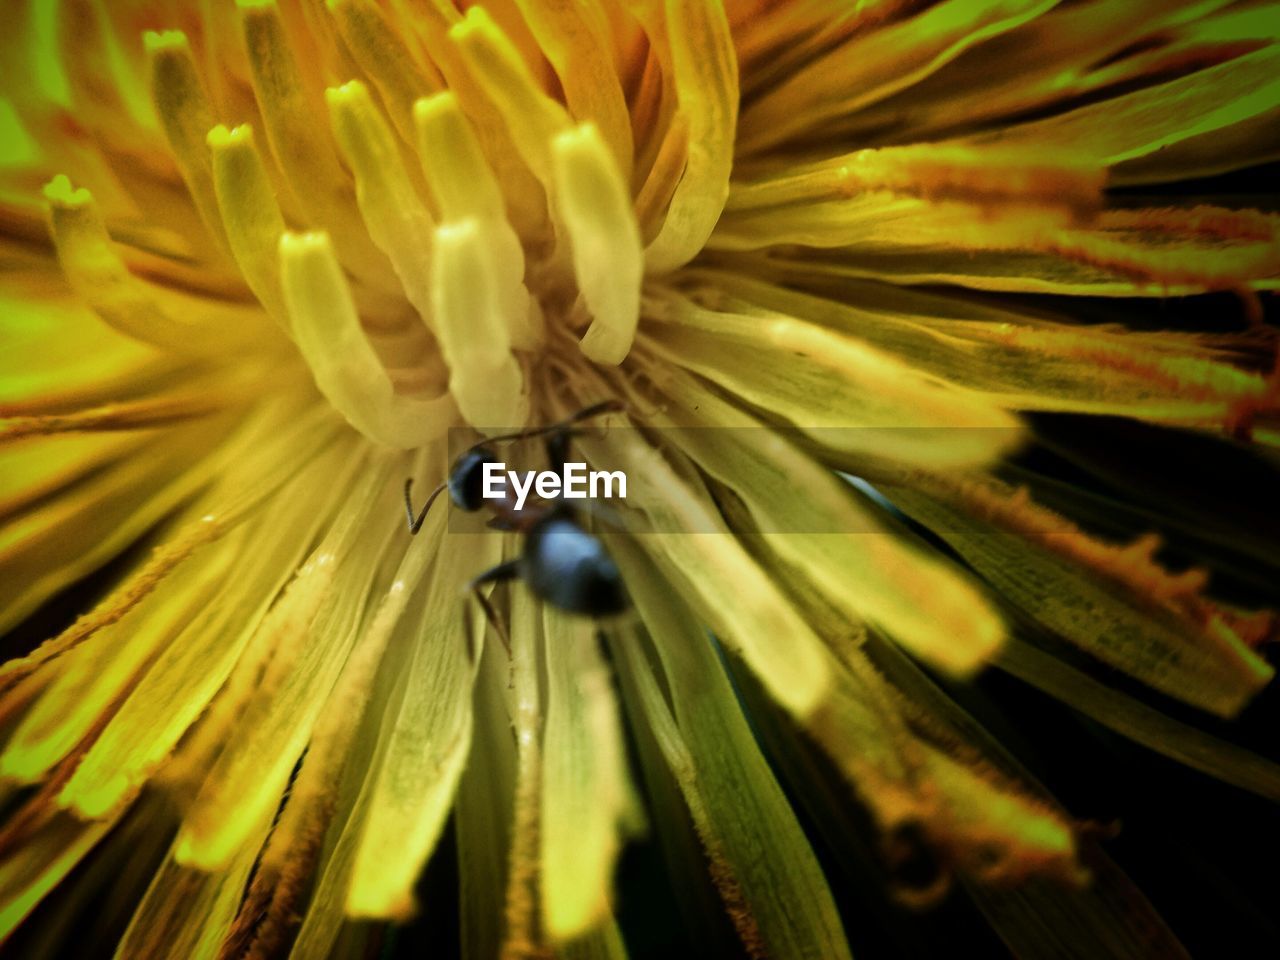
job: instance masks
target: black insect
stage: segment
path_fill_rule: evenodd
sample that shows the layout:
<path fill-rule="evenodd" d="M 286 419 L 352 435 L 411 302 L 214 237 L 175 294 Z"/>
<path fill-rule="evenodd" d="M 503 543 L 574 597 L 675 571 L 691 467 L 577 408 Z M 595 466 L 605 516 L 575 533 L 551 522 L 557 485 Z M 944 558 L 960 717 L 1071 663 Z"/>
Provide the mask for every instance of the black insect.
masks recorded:
<path fill-rule="evenodd" d="M 446 481 L 434 490 L 415 519 L 411 496 L 412 478 L 405 480 L 404 495 L 410 534 L 418 533 L 436 497 L 447 489 L 451 501 L 459 508 L 472 513 L 486 507 L 493 511 L 492 528 L 516 531 L 525 535 L 520 556 L 481 573 L 468 582 L 468 587 L 505 643 L 505 633 L 488 599 L 480 589 L 485 584 L 522 579 L 535 596 L 566 612 L 593 617 L 616 615 L 628 609 L 629 602 L 619 570 L 598 537 L 583 529 L 575 512 L 561 500 L 528 504 L 518 511 L 511 498 L 487 499 L 483 496 L 484 464 L 500 462 L 492 444 L 544 436 L 550 468 L 562 473 L 574 425 L 591 418 L 623 409 L 619 401 L 607 401 L 589 406 L 559 423 L 487 439 L 467 449 L 455 458 Z"/>

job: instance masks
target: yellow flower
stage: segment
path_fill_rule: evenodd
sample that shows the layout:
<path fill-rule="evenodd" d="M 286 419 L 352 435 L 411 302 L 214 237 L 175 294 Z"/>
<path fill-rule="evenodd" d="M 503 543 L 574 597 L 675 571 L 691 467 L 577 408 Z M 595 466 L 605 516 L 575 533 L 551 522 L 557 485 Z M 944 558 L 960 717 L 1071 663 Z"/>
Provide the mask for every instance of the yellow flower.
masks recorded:
<path fill-rule="evenodd" d="M 842 4 L 756 0 L 417 0 L 242 0 L 237 4 L 33 0 L 18 7 L 0 42 L 0 254 L 5 268 L 0 377 L 0 621 L 13 657 L 0 671 L 4 825 L 0 830 L 0 932 L 9 937 L 39 906 L 106 896 L 133 920 L 117 931 L 121 957 L 368 956 L 385 927 L 415 914 L 417 881 L 445 835 L 455 841 L 464 954 L 625 956 L 613 883 L 621 850 L 645 829 L 660 840 L 679 891 L 715 890 L 746 952 L 786 958 L 847 956 L 841 910 L 790 800 L 808 788 L 787 761 L 816 745 L 870 821 L 904 899 L 930 900 L 956 875 L 977 892 L 1032 881 L 990 916 L 1015 946 L 1039 923 L 1070 939 L 1076 919 L 1107 916 L 1083 860 L 1112 887 L 1128 881 L 1056 802 L 916 665 L 963 681 L 990 661 L 1146 745 L 1259 794 L 1280 795 L 1275 766 L 1166 718 L 1109 684 L 1100 664 L 1211 714 L 1233 716 L 1273 674 L 1257 650 L 1275 620 L 1210 600 L 1202 570 L 1166 571 L 1154 536 L 1096 538 L 1086 497 L 1011 455 L 1052 432 L 1026 414 L 1098 415 L 1274 446 L 1280 388 L 1257 294 L 1280 277 L 1276 216 L 1167 196 L 1162 185 L 1232 172 L 1272 157 L 1279 96 L 1273 6 L 1100 0 Z M 573 439 L 589 461 L 625 470 L 634 487 L 614 524 L 596 527 L 624 576 L 635 614 L 599 625 L 556 610 L 518 582 L 491 594 L 511 650 L 464 599 L 471 578 L 521 550 L 521 535 L 486 532 L 435 507 L 416 540 L 398 526 L 402 478 L 443 479 L 458 438 L 538 427 L 610 398 L 622 404 Z M 1150 322 L 1148 298 L 1232 291 L 1235 296 L 1185 302 L 1239 317 L 1206 331 Z M 16 935 L 77 956 L 76 937 L 35 917 Z M 1174 939 L 1137 899 L 1130 918 L 1172 950 Z M 1097 449 L 1077 444 L 1065 456 L 1105 477 Z M 1234 546 L 1255 559 L 1275 550 L 1256 531 Z"/>

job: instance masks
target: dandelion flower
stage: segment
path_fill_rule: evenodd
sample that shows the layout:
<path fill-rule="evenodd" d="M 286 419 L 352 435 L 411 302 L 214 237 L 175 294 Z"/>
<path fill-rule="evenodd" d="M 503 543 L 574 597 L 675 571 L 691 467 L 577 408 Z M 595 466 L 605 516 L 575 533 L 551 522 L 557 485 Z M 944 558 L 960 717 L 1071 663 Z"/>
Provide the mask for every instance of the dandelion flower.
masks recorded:
<path fill-rule="evenodd" d="M 1254 203 L 1212 202 L 1211 179 L 1276 158 L 1280 87 L 1273 4 L 1034 0 L 853 3 L 657 0 L 241 0 L 237 3 L 30 1 L 11 9 L 0 45 L 0 247 L 5 348 L 0 355 L 0 624 L 10 661 L 0 669 L 0 934 L 52 955 L 84 956 L 85 942 L 55 918 L 92 910 L 121 957 L 367 956 L 414 915 L 457 909 L 464 956 L 626 956 L 615 877 L 623 850 L 641 835 L 657 845 L 674 900 L 754 957 L 847 957 L 842 910 L 801 818 L 817 787 L 798 757 L 835 776 L 838 815 L 857 822 L 898 898 L 925 905 L 959 880 L 1014 950 L 1060 941 L 1099 957 L 1139 931 L 1154 955 L 1174 955 L 1178 942 L 1089 830 L 948 695 L 991 662 L 1139 743 L 1257 794 L 1280 795 L 1277 767 L 1135 700 L 1139 688 L 1221 718 L 1236 715 L 1272 676 L 1259 647 L 1276 632 L 1272 614 L 1216 599 L 1203 567 L 1166 567 L 1159 538 L 1098 520 L 1095 499 L 1034 469 L 1056 422 L 1148 425 L 1146 436 L 1194 437 L 1249 464 L 1280 439 L 1275 342 L 1258 297 L 1280 278 L 1277 218 Z M 605 399 L 618 407 L 573 439 L 588 461 L 624 468 L 635 489 L 618 511 L 649 528 L 600 527 L 635 611 L 603 626 L 557 611 L 516 582 L 491 593 L 511 649 L 464 598 L 470 578 L 520 550 L 518 534 L 487 532 L 436 507 L 415 540 L 399 521 L 402 478 L 442 478 L 456 439 L 542 426 Z M 1057 437 L 1058 455 L 1123 490 L 1142 453 Z M 1148 525 L 1182 530 L 1210 509 L 1147 471 Z M 1225 554 L 1274 572 L 1267 529 L 1223 521 L 1204 532 Z M 451 895 L 432 901 L 419 879 L 448 849 Z"/>

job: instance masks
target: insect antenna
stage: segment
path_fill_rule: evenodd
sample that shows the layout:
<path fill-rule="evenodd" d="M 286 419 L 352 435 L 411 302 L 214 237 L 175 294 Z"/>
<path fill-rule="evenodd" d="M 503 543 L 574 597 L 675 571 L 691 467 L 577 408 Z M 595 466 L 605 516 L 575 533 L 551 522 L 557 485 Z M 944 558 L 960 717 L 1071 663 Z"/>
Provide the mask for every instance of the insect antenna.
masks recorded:
<path fill-rule="evenodd" d="M 480 606 L 488 623 L 494 630 L 505 649 L 509 660 L 512 653 L 509 635 L 503 622 L 488 596 L 483 592 L 482 587 L 487 584 L 495 584 L 519 579 L 520 569 L 518 561 L 512 560 L 500 564 L 474 577 L 467 585 L 467 592 L 471 594 Z M 467 621 L 469 631 L 469 617 Z"/>
<path fill-rule="evenodd" d="M 558 422 L 517 432 L 489 437 L 473 445 L 472 449 L 489 444 L 506 441 L 528 439 L 562 431 L 574 424 L 610 412 L 620 412 L 625 410 L 625 404 L 618 399 L 610 399 L 589 406 Z"/>
<path fill-rule="evenodd" d="M 411 496 L 411 490 L 414 478 L 410 477 L 405 480 L 404 491 L 404 499 L 410 535 L 415 535 L 420 531 L 428 512 L 434 501 L 442 491 L 446 489 L 447 483 L 440 484 L 430 495 L 421 511 L 415 519 Z"/>

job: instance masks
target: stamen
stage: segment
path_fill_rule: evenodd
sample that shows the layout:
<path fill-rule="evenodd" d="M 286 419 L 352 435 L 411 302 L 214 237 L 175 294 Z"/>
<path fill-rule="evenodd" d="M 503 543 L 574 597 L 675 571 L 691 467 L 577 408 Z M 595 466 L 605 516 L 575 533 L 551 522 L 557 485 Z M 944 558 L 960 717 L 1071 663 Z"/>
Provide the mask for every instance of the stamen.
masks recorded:
<path fill-rule="evenodd" d="M 435 248 L 431 271 L 432 301 L 441 348 L 450 371 L 450 390 L 469 423 L 479 428 L 494 428 L 502 432 L 525 425 L 529 412 L 529 400 L 523 372 L 510 351 L 510 331 L 514 319 L 504 313 L 497 289 L 499 277 L 494 245 L 485 238 L 480 221 L 472 219 L 440 227 L 435 233 Z"/>
<path fill-rule="evenodd" d="M 355 177 L 359 208 L 369 235 L 380 250 L 390 259 L 405 294 L 429 328 L 434 328 L 430 302 L 430 246 L 435 221 L 406 174 L 395 137 L 363 83 L 351 81 L 341 86 L 328 89 L 326 95 L 334 134 L 345 158 Z"/>
<path fill-rule="evenodd" d="M 449 394 L 429 400 L 407 398 L 396 393 L 392 381 L 363 332 L 349 286 L 326 235 L 285 233 L 279 244 L 284 299 L 298 345 L 316 380 L 317 386 L 335 408 L 357 429 L 380 442 L 406 449 L 425 445 L 443 434 L 454 421 L 455 405 Z"/>
<path fill-rule="evenodd" d="M 151 32 L 144 33 L 144 46 L 149 60 L 152 97 L 166 137 L 180 172 L 203 222 L 221 249 L 229 249 L 215 195 L 210 157 L 206 143 L 206 135 L 216 122 L 192 55 L 186 35 L 180 31 Z"/>
<path fill-rule="evenodd" d="M 549 191 L 552 183 L 552 139 L 572 125 L 569 115 L 559 103 L 543 93 L 512 43 L 482 7 L 474 6 L 469 9 L 464 19 L 450 29 L 449 33 L 474 77 L 501 112 L 517 148 L 529 167 Z"/>
<path fill-rule="evenodd" d="M 395 290 L 395 277 L 386 259 L 370 241 L 351 192 L 349 178 L 340 165 L 326 124 L 316 122 L 316 110 L 274 0 L 239 1 L 254 92 L 263 118 L 265 134 L 285 180 L 310 222 L 328 228 L 344 265 L 360 280 L 382 290 Z"/>
<path fill-rule="evenodd" d="M 484 154 L 503 193 L 509 218 L 525 244 L 534 252 L 552 247 L 546 199 L 543 186 L 520 156 L 502 113 L 486 93 L 466 63 L 459 47 L 450 34 L 450 27 L 461 19 L 456 10 L 448 4 L 430 4 L 414 9 L 415 22 L 419 24 L 428 53 L 445 78 L 449 92 L 456 94 L 462 111 L 474 128 Z"/>
<path fill-rule="evenodd" d="M 445 224 L 474 218 L 486 237 L 494 259 L 496 293 L 504 315 L 509 319 L 512 344 L 519 349 L 532 349 L 543 341 L 543 320 L 540 307 L 524 285 L 525 255 L 518 236 L 507 219 L 500 186 L 454 94 L 450 91 L 417 101 L 414 107 L 418 151 L 422 161 L 423 172 Z"/>
<path fill-rule="evenodd" d="M 328 0 L 328 6 L 338 24 L 339 32 L 362 69 L 375 85 L 391 120 L 405 143 L 414 143 L 414 127 L 411 114 L 414 102 L 425 94 L 441 90 L 444 86 L 444 80 L 434 66 L 413 56 L 387 19 L 387 15 L 371 0 Z"/>
<path fill-rule="evenodd" d="M 563 87 L 568 110 L 577 121 L 595 124 L 609 149 L 625 182 L 629 182 L 633 160 L 633 142 L 631 122 L 618 71 L 613 58 L 613 39 L 605 8 L 591 4 L 548 4 L 531 0 L 518 0 L 518 4 L 543 53 L 552 63 Z"/>
<path fill-rule="evenodd" d="M 107 323 L 126 336 L 178 353 L 203 353 L 226 351 L 243 333 L 221 325 L 179 320 L 169 315 L 148 292 L 144 283 L 130 273 L 114 248 L 92 195 L 86 188 L 74 189 L 66 176 L 58 175 L 44 187 L 54 242 L 64 274 L 76 293 Z"/>
<path fill-rule="evenodd" d="M 556 206 L 572 245 L 572 256 L 577 285 L 593 320 L 580 345 L 585 356 L 598 363 L 620 364 L 630 351 L 639 318 L 640 290 L 644 272 L 644 258 L 638 227 L 625 183 L 597 130 L 589 124 L 557 136 L 553 146 Z"/>
<path fill-rule="evenodd" d="M 424 174 L 444 220 L 453 221 L 474 217 L 479 218 L 506 219 L 500 185 L 487 163 L 455 93 L 447 91 L 419 100 L 414 106 L 417 136 L 416 141 L 422 161 Z"/>
<path fill-rule="evenodd" d="M 220 213 L 232 254 L 247 284 L 270 315 L 288 333 L 289 323 L 280 284 L 278 248 L 285 224 L 265 168 L 254 142 L 252 127 L 241 125 L 229 130 L 220 124 L 208 133 L 207 142 L 212 154 L 212 176 Z"/>

